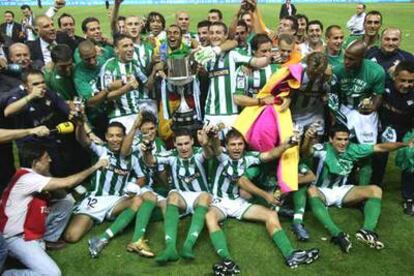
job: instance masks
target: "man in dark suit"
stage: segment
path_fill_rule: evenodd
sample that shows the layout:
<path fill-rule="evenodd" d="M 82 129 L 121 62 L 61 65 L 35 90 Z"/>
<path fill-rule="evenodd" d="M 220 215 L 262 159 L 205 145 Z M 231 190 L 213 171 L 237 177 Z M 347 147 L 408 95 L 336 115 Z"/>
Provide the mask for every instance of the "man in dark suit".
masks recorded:
<path fill-rule="evenodd" d="M 44 65 L 51 61 L 51 50 L 55 45 L 60 44 L 67 44 L 70 48 L 75 49 L 76 45 L 74 40 L 70 38 L 66 32 L 56 32 L 52 19 L 44 15 L 43 15 L 36 17 L 35 28 L 39 37 L 34 41 L 28 41 L 26 44 L 30 47 L 31 56 L 33 61 L 40 61 Z"/>
<path fill-rule="evenodd" d="M 5 11 L 4 14 L 4 21 L 5 22 L 0 25 L 0 32 L 4 34 L 3 35 L 8 37 L 11 39 L 12 43 L 17 42 L 22 42 L 24 37 L 22 33 L 22 25 L 14 21 L 14 13 L 11 11 Z M 6 45 L 7 48 L 10 45 Z"/>
<path fill-rule="evenodd" d="M 75 21 L 74 17 L 70 14 L 64 13 L 58 18 L 58 23 L 59 31 L 57 32 L 62 32 L 66 33 L 69 37 L 69 38 L 73 40 L 74 44 L 76 47 L 71 50 L 74 51 L 75 49 L 79 44 L 81 42 L 85 39 L 84 38 L 79 36 L 75 35 Z"/>
<path fill-rule="evenodd" d="M 292 3 L 291 5 L 291 0 L 286 0 L 285 4 L 282 4 L 279 15 L 279 19 L 280 19 L 285 16 L 294 16 L 296 13 L 296 8 Z"/>

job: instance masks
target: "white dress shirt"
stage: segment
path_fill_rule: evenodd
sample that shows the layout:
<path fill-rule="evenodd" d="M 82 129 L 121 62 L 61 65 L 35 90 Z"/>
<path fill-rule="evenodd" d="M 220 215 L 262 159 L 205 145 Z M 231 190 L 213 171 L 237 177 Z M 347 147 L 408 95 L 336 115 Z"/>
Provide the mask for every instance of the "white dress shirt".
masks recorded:
<path fill-rule="evenodd" d="M 360 15 L 354 14 L 348 22 L 347 21 L 346 27 L 350 30 L 353 35 L 361 35 L 365 33 L 363 25 L 366 13 L 361 13 Z"/>
<path fill-rule="evenodd" d="M 51 61 L 51 51 L 49 50 L 49 46 L 50 44 L 42 39 L 43 38 L 40 38 L 40 42 L 41 50 L 42 51 L 44 64 L 46 64 Z M 53 42 L 52 45 L 54 44 Z"/>

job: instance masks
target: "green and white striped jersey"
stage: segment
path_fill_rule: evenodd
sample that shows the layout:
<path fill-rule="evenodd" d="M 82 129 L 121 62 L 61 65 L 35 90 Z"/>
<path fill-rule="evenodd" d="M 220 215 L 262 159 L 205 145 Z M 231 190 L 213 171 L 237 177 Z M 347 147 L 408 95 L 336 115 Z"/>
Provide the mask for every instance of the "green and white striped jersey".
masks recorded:
<path fill-rule="evenodd" d="M 185 191 L 202 192 L 200 191 L 210 192 L 210 190 L 207 181 L 207 177 L 203 165 L 205 159 L 203 151 L 201 148 L 193 148 L 193 155 L 188 159 L 183 159 L 179 157 L 178 153 L 175 149 L 157 154 L 155 156 L 156 162 L 159 164 L 169 165 L 171 169 L 172 179 L 173 177 L 173 183 L 176 189 L 180 191 Z"/>
<path fill-rule="evenodd" d="M 316 187 L 329 188 L 339 187 L 348 184 L 348 178 L 354 166 L 355 162 L 374 153 L 374 146 L 366 144 L 358 144 L 350 143 L 344 153 L 337 153 L 329 142 L 324 144 L 317 144 L 313 146 L 313 157 L 318 159 L 316 170 L 316 179 L 315 183 Z"/>
<path fill-rule="evenodd" d="M 220 54 L 214 61 L 207 63 L 206 69 L 209 74 L 210 84 L 206 102 L 205 113 L 207 115 L 229 115 L 238 114 L 238 108 L 233 99 L 233 93 L 235 92 L 236 82 L 236 75 L 237 63 L 241 63 L 245 64 L 250 63 L 252 57 L 243 55 L 235 51 L 231 51 Z"/>
<path fill-rule="evenodd" d="M 134 47 L 135 51 L 133 57 L 133 58 L 137 63 L 140 67 L 141 71 L 145 73 L 148 73 L 148 68 L 152 58 L 152 54 L 153 52 L 152 47 L 149 43 L 145 42 L 141 42 L 141 44 L 134 44 Z"/>
<path fill-rule="evenodd" d="M 241 176 L 243 176 L 248 168 L 253 165 L 259 164 L 261 163 L 260 156 L 260 152 L 245 152 L 242 158 L 238 160 L 232 160 L 229 155 L 225 153 L 221 153 L 217 158 L 219 162 L 218 166 L 215 173 L 213 185 L 213 196 L 223 198 L 235 199 L 239 197 L 239 187 L 237 184 L 237 182 Z"/>
<path fill-rule="evenodd" d="M 111 58 L 102 66 L 100 74 L 101 83 L 101 87 L 107 89 L 112 82 L 116 80 L 121 80 L 126 83 L 128 75 L 133 75 L 139 83 L 138 89 L 130 91 L 111 102 L 109 109 L 109 118 L 114 118 L 127 115 L 139 113 L 138 101 L 142 99 L 147 99 L 149 98 L 147 89 L 143 86 L 146 81 L 142 81 L 139 76 L 142 76 L 143 73 L 140 68 L 136 61 L 134 61 L 127 63 L 121 63 L 118 58 Z"/>
<path fill-rule="evenodd" d="M 165 166 L 162 164 L 158 164 L 157 169 L 155 169 L 146 165 L 143 158 L 144 153 L 140 150 L 139 143 L 141 143 L 141 134 L 138 139 L 134 140 L 134 143 L 132 147 L 133 151 L 132 155 L 137 159 L 137 163 L 133 162 L 134 170 L 134 175 L 132 176 L 130 181 L 134 182 L 134 177 L 145 177 L 146 181 L 145 186 L 152 188 L 154 181 L 154 177 L 155 173 L 165 170 Z M 152 154 L 155 155 L 166 151 L 165 145 L 162 140 L 158 137 L 155 138 Z"/>
<path fill-rule="evenodd" d="M 109 160 L 109 166 L 106 168 L 97 170 L 93 175 L 91 181 L 91 189 L 89 195 L 98 196 L 102 196 L 115 195 L 119 196 L 123 194 L 124 187 L 127 182 L 131 171 L 132 165 L 137 160 L 132 160 L 131 157 L 121 157 L 119 153 L 114 153 L 105 145 L 98 145 L 92 142 L 90 148 L 97 157 L 100 158 L 107 157 Z"/>
<path fill-rule="evenodd" d="M 280 67 L 280 65 L 274 64 L 270 64 L 262 69 L 252 70 L 250 74 L 245 73 L 242 66 L 237 69 L 236 76 L 236 89 L 235 94 L 240 95 L 244 95 L 255 98 L 259 92 L 267 82 L 273 73 L 277 71 Z"/>

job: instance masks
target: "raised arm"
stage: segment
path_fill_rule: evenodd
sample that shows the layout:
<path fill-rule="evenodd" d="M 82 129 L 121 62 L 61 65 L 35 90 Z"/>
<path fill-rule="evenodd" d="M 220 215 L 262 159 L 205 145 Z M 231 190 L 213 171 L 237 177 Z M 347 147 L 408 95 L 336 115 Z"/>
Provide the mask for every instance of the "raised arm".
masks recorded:
<path fill-rule="evenodd" d="M 75 136 L 76 134 L 76 139 L 80 144 L 81 146 L 86 148 L 90 146 L 91 142 L 91 138 L 90 140 L 88 133 L 85 129 L 86 114 L 82 114 L 81 117 L 76 117 L 76 119 L 78 119 L 76 123 L 76 131 Z"/>
<path fill-rule="evenodd" d="M 128 156 L 132 151 L 132 144 L 137 131 L 140 127 L 142 122 L 142 115 L 140 112 L 137 116 L 131 129 L 125 137 L 122 144 L 120 153 L 124 156 Z"/>
<path fill-rule="evenodd" d="M 378 144 L 374 145 L 374 152 L 389 152 L 400 149 L 400 148 L 410 146 L 408 147 L 413 147 L 413 145 L 414 141 L 410 141 L 405 143 L 403 142 L 390 142 Z"/>
<path fill-rule="evenodd" d="M 110 25 L 112 33 L 113 34 L 117 33 L 118 31 L 117 21 L 119 12 L 120 6 L 123 1 L 124 0 L 115 0 L 114 2 L 114 6 L 112 10 L 110 21 Z"/>
<path fill-rule="evenodd" d="M 33 87 L 33 91 L 29 94 L 10 104 L 5 108 L 4 112 L 4 116 L 7 117 L 11 116 L 20 112 L 32 101 L 35 99 L 40 98 L 44 96 L 45 92 L 43 88 L 35 87 Z"/>

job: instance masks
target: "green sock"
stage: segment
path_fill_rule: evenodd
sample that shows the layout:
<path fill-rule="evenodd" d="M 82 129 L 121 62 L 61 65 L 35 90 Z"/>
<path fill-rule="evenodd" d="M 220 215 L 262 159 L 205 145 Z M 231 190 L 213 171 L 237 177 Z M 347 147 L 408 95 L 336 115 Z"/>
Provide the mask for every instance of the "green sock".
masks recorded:
<path fill-rule="evenodd" d="M 167 205 L 165 220 L 164 225 L 166 246 L 169 247 L 176 248 L 177 230 L 179 218 L 179 213 L 178 206 L 170 204 Z"/>
<path fill-rule="evenodd" d="M 282 253 L 282 255 L 286 258 L 291 255 L 294 250 L 284 230 L 282 229 L 279 230 L 274 232 L 272 236 L 272 239 L 276 245 Z"/>
<path fill-rule="evenodd" d="M 155 202 L 147 200 L 145 200 L 139 209 L 136 216 L 134 234 L 132 240 L 132 242 L 136 242 L 144 235 L 150 218 L 153 210 L 155 206 Z"/>
<path fill-rule="evenodd" d="M 306 192 L 307 194 L 307 188 L 308 187 L 304 186 L 300 188 L 298 188 L 300 189 L 293 193 L 294 212 L 294 216 L 293 223 L 295 224 L 299 224 L 303 223 L 303 215 L 305 211 L 306 201 L 307 197 Z"/>
<path fill-rule="evenodd" d="M 135 215 L 136 212 L 131 209 L 132 208 L 127 208 L 120 214 L 112 224 L 99 238 L 108 240 L 120 232 L 125 229 L 125 228 L 132 220 Z"/>
<path fill-rule="evenodd" d="M 205 215 L 208 210 L 208 207 L 199 205 L 195 209 L 194 213 L 192 217 L 191 225 L 188 232 L 186 239 L 184 243 L 184 250 L 191 250 L 198 238 L 198 237 L 204 226 L 205 219 Z"/>
<path fill-rule="evenodd" d="M 378 222 L 379 217 L 381 212 L 381 199 L 379 198 L 371 198 L 366 201 L 364 208 L 364 223 L 362 228 L 366 230 L 373 231 L 375 228 Z"/>
<path fill-rule="evenodd" d="M 220 230 L 210 233 L 210 237 L 213 245 L 215 249 L 217 254 L 223 259 L 227 259 L 231 260 L 232 259 L 229 252 L 227 245 L 226 239 L 223 231 L 221 230 Z"/>
<path fill-rule="evenodd" d="M 339 229 L 332 220 L 330 216 L 326 206 L 325 205 L 319 197 L 311 197 L 309 200 L 313 213 L 318 220 L 320 221 L 333 237 L 337 236 L 342 230 Z"/>
<path fill-rule="evenodd" d="M 364 186 L 369 185 L 371 181 L 372 171 L 372 158 L 370 157 L 362 160 L 359 171 L 359 182 L 359 186 Z"/>

